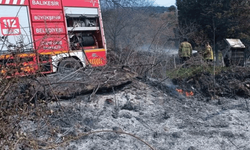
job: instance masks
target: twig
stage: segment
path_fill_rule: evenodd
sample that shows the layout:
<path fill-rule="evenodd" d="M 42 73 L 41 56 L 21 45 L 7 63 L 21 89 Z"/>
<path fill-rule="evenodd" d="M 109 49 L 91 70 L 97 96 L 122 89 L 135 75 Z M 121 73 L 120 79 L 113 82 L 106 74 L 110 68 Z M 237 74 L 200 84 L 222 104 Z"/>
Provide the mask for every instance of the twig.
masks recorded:
<path fill-rule="evenodd" d="M 59 82 L 66 78 L 79 71 L 80 70 L 81 70 L 85 67 L 82 67 L 77 70 L 65 76 L 58 81 Z"/>
<path fill-rule="evenodd" d="M 250 112 L 248 103 L 247 99 L 244 99 L 246 103 L 247 110 L 249 113 L 249 110 Z"/>
<path fill-rule="evenodd" d="M 55 93 L 51 85 L 49 84 L 49 88 L 50 87 L 52 93 L 56 100 L 56 104 L 61 108 L 63 107 L 59 104 L 59 99 Z M 62 110 L 66 116 L 66 117 L 70 123 L 70 120 L 66 112 L 65 113 L 63 108 Z M 50 82 L 47 80 L 47 79 L 48 78 L 44 78 L 46 79 L 48 83 Z M 45 77 L 45 76 L 44 75 L 44 77 Z"/>
<path fill-rule="evenodd" d="M 89 101 L 90 101 L 92 96 L 95 94 L 96 94 L 96 93 L 100 87 L 100 84 L 97 84 L 99 85 L 95 88 L 97 89 L 94 89 L 94 90 L 89 97 Z"/>
<path fill-rule="evenodd" d="M 71 141 L 81 139 L 79 138 L 84 137 L 92 134 L 105 133 L 110 133 L 110 132 L 119 134 L 123 134 L 128 135 L 135 138 L 136 139 L 140 141 L 144 144 L 148 146 L 151 150 L 157 150 L 150 145 L 150 144 L 133 134 L 122 131 L 105 130 L 104 130 L 99 130 L 101 131 L 94 131 L 86 133 L 84 133 L 76 137 L 71 138 L 73 139 L 66 140 L 56 145 L 58 146 L 55 146 L 58 147 L 62 145 Z M 41 147 L 40 145 L 40 149 L 48 149 L 55 148 L 55 147 L 54 145 L 46 147 Z"/>
<path fill-rule="evenodd" d="M 11 85 L 12 82 L 10 81 L 8 81 L 7 85 L 6 85 L 4 90 L 1 92 L 0 99 L 1 100 L 4 96 Z"/>
<path fill-rule="evenodd" d="M 233 145 L 238 149 L 240 148 L 235 144 L 228 138 L 227 137 L 228 142 L 229 140 L 231 144 L 232 142 L 232 146 Z"/>

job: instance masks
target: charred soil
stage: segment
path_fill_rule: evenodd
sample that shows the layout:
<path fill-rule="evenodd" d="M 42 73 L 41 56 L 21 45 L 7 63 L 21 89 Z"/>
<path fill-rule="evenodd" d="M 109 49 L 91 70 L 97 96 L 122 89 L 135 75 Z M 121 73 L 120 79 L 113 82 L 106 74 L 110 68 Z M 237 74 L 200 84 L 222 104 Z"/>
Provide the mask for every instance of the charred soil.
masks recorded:
<path fill-rule="evenodd" d="M 173 79 L 173 82 L 181 89 L 185 89 L 183 90 L 191 91 L 190 90 L 195 92 L 197 96 L 205 97 L 218 97 L 235 98 L 240 97 L 245 98 L 249 98 L 250 96 L 250 68 L 246 67 L 232 67 L 220 72 L 213 75 L 212 73 L 206 72 L 201 72 L 193 75 L 187 78 L 177 78 Z"/>
<path fill-rule="evenodd" d="M 136 149 L 145 150 L 149 149 L 158 150 L 165 150 L 167 149 L 176 150 L 180 149 L 185 150 L 234 150 L 238 149 L 242 150 L 246 150 L 250 149 L 249 140 L 250 135 L 249 122 L 250 115 L 248 102 L 250 101 L 245 97 L 249 97 L 248 81 L 250 77 L 250 71 L 246 68 L 241 68 L 237 67 L 223 71 L 215 76 L 204 72 L 196 74 L 187 78 L 165 79 L 140 78 L 136 73 L 131 71 L 125 67 L 116 67 L 112 68 L 103 68 L 97 69 L 89 68 L 67 75 L 57 74 L 30 80 L 28 88 L 20 85 L 18 89 L 13 87 L 13 91 L 17 90 L 16 94 L 27 93 L 25 96 L 27 100 L 33 100 L 37 102 L 36 106 L 27 105 L 31 107 L 31 112 L 19 120 L 18 125 L 22 132 L 15 137 L 17 141 L 15 145 L 21 149 L 29 148 L 46 149 L 89 150 L 132 150 Z M 39 109 L 44 97 L 46 97 L 45 109 L 41 109 L 39 114 L 36 110 Z M 6 95 L 4 97 L 13 99 L 19 95 Z M 182 89 L 182 93 L 178 93 L 177 89 Z M 25 91 L 19 90 L 22 87 Z M 187 97 L 186 92 L 190 94 Z M 44 96 L 36 94 L 39 93 Z"/>

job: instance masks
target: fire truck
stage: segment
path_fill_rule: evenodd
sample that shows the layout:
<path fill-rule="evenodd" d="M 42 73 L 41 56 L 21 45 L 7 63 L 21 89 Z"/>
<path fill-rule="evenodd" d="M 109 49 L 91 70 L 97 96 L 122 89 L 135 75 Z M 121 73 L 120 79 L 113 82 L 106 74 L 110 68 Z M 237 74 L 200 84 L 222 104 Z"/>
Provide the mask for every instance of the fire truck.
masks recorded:
<path fill-rule="evenodd" d="M 87 65 L 94 66 L 104 66 L 106 63 L 106 46 L 99 0 L 0 0 L 0 67 L 1 75 L 11 76 L 33 74 L 38 72 L 43 74 L 54 73 L 54 72 L 67 73 L 71 72 Z"/>

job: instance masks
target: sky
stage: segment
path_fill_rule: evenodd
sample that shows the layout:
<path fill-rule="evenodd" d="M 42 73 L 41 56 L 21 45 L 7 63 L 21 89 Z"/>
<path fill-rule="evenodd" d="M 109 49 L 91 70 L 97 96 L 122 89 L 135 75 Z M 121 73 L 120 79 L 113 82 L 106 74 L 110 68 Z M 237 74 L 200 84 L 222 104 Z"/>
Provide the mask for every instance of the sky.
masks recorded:
<path fill-rule="evenodd" d="M 159 6 L 163 6 L 168 7 L 172 5 L 175 5 L 176 0 L 155 0 L 155 4 Z"/>

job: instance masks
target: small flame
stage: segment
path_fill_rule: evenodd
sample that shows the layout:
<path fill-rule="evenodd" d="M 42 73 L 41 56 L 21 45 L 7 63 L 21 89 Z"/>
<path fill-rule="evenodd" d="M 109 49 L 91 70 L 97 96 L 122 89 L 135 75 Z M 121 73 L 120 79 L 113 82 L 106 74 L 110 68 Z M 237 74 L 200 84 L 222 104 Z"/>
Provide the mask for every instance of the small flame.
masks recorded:
<path fill-rule="evenodd" d="M 177 92 L 181 94 L 185 94 L 187 98 L 188 97 L 194 96 L 194 94 L 191 90 L 191 92 L 186 92 L 188 91 L 185 92 L 181 89 L 176 89 Z"/>
<path fill-rule="evenodd" d="M 190 92 L 185 92 L 187 98 L 188 97 L 195 95 L 194 94 L 192 91 Z"/>
<path fill-rule="evenodd" d="M 183 90 L 181 89 L 176 89 L 177 92 L 182 94 L 183 92 Z"/>

